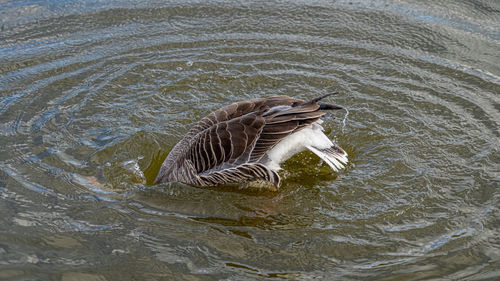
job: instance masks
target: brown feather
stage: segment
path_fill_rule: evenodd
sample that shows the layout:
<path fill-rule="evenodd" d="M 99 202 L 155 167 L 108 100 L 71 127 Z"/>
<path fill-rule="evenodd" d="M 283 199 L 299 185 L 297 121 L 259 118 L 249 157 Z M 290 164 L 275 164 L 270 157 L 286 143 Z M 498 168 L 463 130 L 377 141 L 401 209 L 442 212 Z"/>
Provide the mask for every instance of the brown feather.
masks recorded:
<path fill-rule="evenodd" d="M 291 134 L 317 121 L 324 113 L 319 109 L 334 109 L 336 106 L 320 105 L 316 102 L 322 97 L 307 102 L 287 96 L 276 96 L 268 98 L 259 98 L 239 102 L 225 106 L 209 114 L 194 125 L 185 136 L 172 150 L 162 166 L 155 182 L 176 181 L 199 185 L 212 185 L 260 179 L 279 185 L 279 177 L 277 173 L 270 170 L 259 161 L 280 141 Z"/>

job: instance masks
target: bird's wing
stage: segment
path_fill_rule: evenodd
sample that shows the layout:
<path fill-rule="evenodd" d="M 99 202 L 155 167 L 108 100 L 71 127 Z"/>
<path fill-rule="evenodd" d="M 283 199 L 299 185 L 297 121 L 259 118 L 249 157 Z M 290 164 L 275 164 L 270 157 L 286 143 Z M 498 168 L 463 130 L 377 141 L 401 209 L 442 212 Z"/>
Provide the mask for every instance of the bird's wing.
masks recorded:
<path fill-rule="evenodd" d="M 252 150 L 259 135 L 265 124 L 265 120 L 262 116 L 262 112 L 253 112 L 230 120 L 216 123 L 196 135 L 192 138 L 190 147 L 185 156 L 185 158 L 191 161 L 198 174 L 211 172 L 231 168 L 247 162 L 248 156 Z"/>
<path fill-rule="evenodd" d="M 261 131 L 249 158 L 249 162 L 257 162 L 263 158 L 266 154 L 266 152 L 273 148 L 277 143 L 291 134 L 300 130 L 306 126 L 315 122 L 326 113 L 320 111 L 320 106 L 315 102 L 298 102 L 287 107 L 279 106 L 272 108 L 262 116 L 265 118 L 265 125 Z"/>
<path fill-rule="evenodd" d="M 319 110 L 320 106 L 314 102 L 307 102 L 286 97 L 273 97 L 266 99 L 258 99 L 231 104 L 216 111 L 204 118 L 191 131 L 190 142 L 185 158 L 191 160 L 198 174 L 232 168 L 239 165 L 258 162 L 270 148 L 282 139 L 294 132 L 319 119 L 324 113 Z"/>
<path fill-rule="evenodd" d="M 263 98 L 258 98 L 237 102 L 223 107 L 209 114 L 198 122 L 190 129 L 185 138 L 191 138 L 216 124 L 234 119 L 253 112 L 257 112 L 261 111 L 265 108 L 269 109 L 278 106 L 287 106 L 291 105 L 295 102 L 302 102 L 302 100 L 293 98 L 286 96 L 273 96 L 275 97 Z"/>
<path fill-rule="evenodd" d="M 324 109 L 324 105 L 320 105 L 314 100 L 307 102 L 287 97 L 273 97 L 266 99 L 257 99 L 233 104 L 217 110 L 201 120 L 188 134 L 190 145 L 184 156 L 186 160 L 191 162 L 198 175 L 205 181 L 203 185 L 209 185 L 210 182 L 219 183 L 236 182 L 253 178 L 266 180 L 275 184 L 279 184 L 279 175 L 259 163 L 269 149 L 273 147 L 281 140 L 291 134 L 318 120 L 324 113 L 319 109 Z"/>
<path fill-rule="evenodd" d="M 198 184 L 208 186 L 231 183 L 261 179 L 269 182 L 278 187 L 280 183 L 280 178 L 278 174 L 274 171 L 269 169 L 264 165 L 260 163 L 246 163 L 221 170 L 213 171 L 209 173 L 204 173 L 198 176 L 199 180 Z"/>

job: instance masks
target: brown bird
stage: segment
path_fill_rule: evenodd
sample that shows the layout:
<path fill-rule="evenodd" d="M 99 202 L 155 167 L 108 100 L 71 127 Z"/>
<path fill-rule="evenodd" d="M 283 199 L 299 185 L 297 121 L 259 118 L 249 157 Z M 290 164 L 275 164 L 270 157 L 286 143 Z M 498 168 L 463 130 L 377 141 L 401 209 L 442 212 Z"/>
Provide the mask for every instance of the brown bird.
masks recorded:
<path fill-rule="evenodd" d="M 336 110 L 344 108 L 334 105 L 317 103 L 322 99 L 333 94 L 329 94 L 307 101 L 286 96 L 277 96 L 266 98 L 259 98 L 242 101 L 222 107 L 202 119 L 177 143 L 163 163 L 154 183 L 170 182 L 174 181 L 201 186 L 213 186 L 222 184 L 239 183 L 263 180 L 271 183 L 278 187 L 280 183 L 280 177 L 277 172 L 281 169 L 280 164 L 295 154 L 308 149 L 320 157 L 335 171 L 344 167 L 348 160 L 346 152 L 327 137 L 323 132 L 321 117 L 326 113 L 322 110 Z"/>

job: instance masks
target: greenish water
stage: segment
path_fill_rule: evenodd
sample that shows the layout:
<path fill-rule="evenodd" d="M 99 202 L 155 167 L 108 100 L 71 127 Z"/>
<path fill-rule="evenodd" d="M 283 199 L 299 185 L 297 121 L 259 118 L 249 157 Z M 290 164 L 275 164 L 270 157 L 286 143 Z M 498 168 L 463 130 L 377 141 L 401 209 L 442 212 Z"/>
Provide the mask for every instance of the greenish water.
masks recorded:
<path fill-rule="evenodd" d="M 286 2 L 158 1 L 6 1 L 0 4 L 0 280 L 252 280 L 256 279 L 329 280 L 500 280 L 500 129 L 500 6 L 498 1 L 305 1 Z M 282 188 L 276 193 L 259 193 L 237 190 L 202 189 L 175 183 L 151 186 L 162 159 L 196 121 L 220 106 L 244 99 L 272 95 L 288 95 L 305 99 L 335 91 L 342 93 L 328 100 L 350 110 L 343 126 L 344 112 L 335 112 L 324 120 L 329 135 L 348 152 L 351 161 L 347 169 L 336 174 L 311 153 L 302 153 L 286 162 Z"/>

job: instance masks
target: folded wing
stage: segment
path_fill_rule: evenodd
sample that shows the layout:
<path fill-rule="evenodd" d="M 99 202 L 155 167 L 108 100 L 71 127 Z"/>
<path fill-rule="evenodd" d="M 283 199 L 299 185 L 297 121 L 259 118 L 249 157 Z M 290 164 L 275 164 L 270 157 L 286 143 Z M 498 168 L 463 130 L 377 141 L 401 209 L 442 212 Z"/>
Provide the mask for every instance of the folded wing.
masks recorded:
<path fill-rule="evenodd" d="M 276 97 L 267 99 L 259 99 L 233 104 L 216 111 L 201 120 L 188 134 L 190 138 L 190 148 L 187 152 L 186 158 L 190 162 L 198 175 L 197 185 L 210 185 L 256 179 L 262 179 L 279 185 L 279 177 L 276 172 L 269 169 L 261 163 L 267 152 L 283 139 L 295 132 L 317 121 L 325 113 L 320 111 L 321 106 L 314 101 L 307 102 L 291 98 Z"/>

